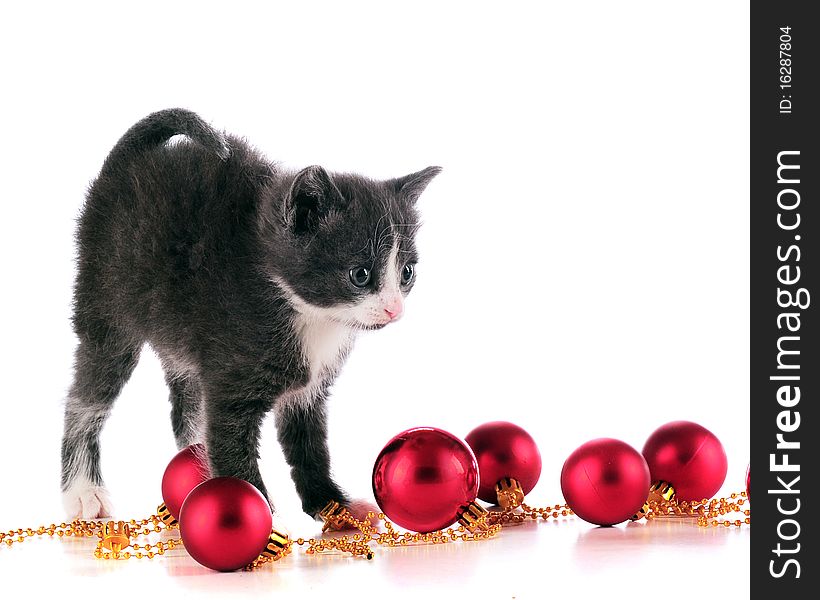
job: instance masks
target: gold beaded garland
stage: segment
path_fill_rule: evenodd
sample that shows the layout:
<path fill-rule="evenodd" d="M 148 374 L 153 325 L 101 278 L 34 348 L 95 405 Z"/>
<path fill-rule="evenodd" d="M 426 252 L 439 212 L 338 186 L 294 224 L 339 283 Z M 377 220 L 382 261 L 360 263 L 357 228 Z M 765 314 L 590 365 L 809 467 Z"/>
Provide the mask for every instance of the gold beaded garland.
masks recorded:
<path fill-rule="evenodd" d="M 371 559 L 375 556 L 370 543 L 385 547 L 479 541 L 494 537 L 506 526 L 517 525 L 530 520 L 549 520 L 574 515 L 568 504 L 558 504 L 537 508 L 524 503 L 489 512 L 474 503 L 464 508 L 459 525 L 429 533 L 399 532 L 383 513 L 369 512 L 364 520 L 358 520 L 344 507 L 337 502 L 331 502 L 319 513 L 325 522 L 324 531 L 352 527 L 359 532 L 335 537 L 291 540 L 287 535 L 273 530 L 265 551 L 244 570 L 253 570 L 281 559 L 290 554 L 295 546 L 304 547 L 305 554 L 312 555 L 335 551 Z M 79 537 L 98 537 L 93 555 L 102 560 L 152 559 L 184 545 L 179 537 L 153 543 L 137 543 L 137 539 L 167 530 L 178 530 L 178 523 L 163 513 L 161 504 L 159 513 L 143 519 L 113 522 L 76 520 L 66 523 L 0 532 L 0 544 L 12 545 L 36 536 Z M 696 518 L 699 527 L 739 527 L 750 524 L 750 510 L 743 507 L 749 502 L 744 491 L 722 498 L 679 502 L 657 496 L 649 499 L 642 514 L 647 520 L 680 517 Z M 740 512 L 745 518 L 724 519 L 720 517 Z M 380 531 L 374 521 L 384 524 L 384 531 Z"/>
<path fill-rule="evenodd" d="M 0 542 L 10 546 L 14 543 L 23 543 L 26 539 L 38 536 L 79 537 L 97 537 L 98 541 L 94 553 L 95 557 L 102 560 L 137 558 L 151 558 L 183 545 L 182 539 L 177 538 L 150 544 L 140 544 L 130 541 L 145 536 L 175 527 L 165 525 L 157 514 L 145 519 L 113 522 L 91 521 L 76 519 L 69 523 L 52 524 L 48 526 L 42 526 L 34 530 L 30 528 L 14 530 L 4 533 L 0 532 Z M 127 547 L 145 551 L 134 554 L 122 551 Z"/>
<path fill-rule="evenodd" d="M 677 502 L 673 497 L 668 500 L 662 500 L 650 499 L 644 509 L 646 519 L 669 518 L 696 518 L 699 527 L 716 527 L 720 525 L 724 527 L 750 525 L 750 509 L 743 507 L 748 501 L 746 491 L 732 494 L 727 498 L 703 499 L 696 501 L 685 501 Z M 743 519 L 726 520 L 719 518 L 725 515 L 737 513 L 744 515 Z"/>

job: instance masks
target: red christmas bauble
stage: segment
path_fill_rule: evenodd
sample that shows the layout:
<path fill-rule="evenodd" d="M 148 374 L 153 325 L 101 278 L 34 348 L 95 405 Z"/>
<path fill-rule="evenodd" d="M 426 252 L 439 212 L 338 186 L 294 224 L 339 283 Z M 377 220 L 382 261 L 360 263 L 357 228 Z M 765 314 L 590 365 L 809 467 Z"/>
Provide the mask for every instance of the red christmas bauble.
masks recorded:
<path fill-rule="evenodd" d="M 188 495 L 196 486 L 211 478 L 210 469 L 205 448 L 202 444 L 196 444 L 187 447 L 180 451 L 168 464 L 162 478 L 161 490 L 163 501 L 174 518 L 179 519 L 180 508 Z"/>
<path fill-rule="evenodd" d="M 246 566 L 259 556 L 264 549 L 271 533 L 272 519 L 269 504 L 261 493 L 248 482 L 233 477 L 219 477 L 207 481 L 197 486 L 188 496 L 183 503 L 179 520 L 180 535 L 189 554 L 200 564 L 218 571 L 232 571 Z"/>
<path fill-rule="evenodd" d="M 419 427 L 402 432 L 388 442 L 376 459 L 372 479 L 374 495 L 379 506 L 389 519 L 409 530 L 425 533 L 445 528 L 454 523 L 458 519 L 461 507 L 475 501 L 479 483 L 478 467 L 472 451 L 465 443 L 450 433 L 437 428 Z"/>
<path fill-rule="evenodd" d="M 501 421 L 496 421 L 483 424 L 471 431 L 465 439 L 475 454 L 480 474 L 480 484 L 477 495 L 483 501 L 495 504 L 498 500 L 495 485 L 501 480 L 507 477 L 515 478 L 520 484 L 524 494 L 528 494 L 536 485 L 540 477 L 542 465 L 540 452 L 532 437 L 522 428 L 512 423 Z"/>
<path fill-rule="evenodd" d="M 750 466 L 747 466 L 746 485 L 747 494 L 747 498 L 748 498 L 750 502 Z"/>
<path fill-rule="evenodd" d="M 643 454 L 649 466 L 652 481 L 665 481 L 673 486 L 676 499 L 690 501 L 711 498 L 721 487 L 725 479 L 728 466 L 726 453 L 721 443 L 713 433 L 699 424 L 687 421 L 676 421 L 665 424 L 652 433 L 643 448 Z"/>
<path fill-rule="evenodd" d="M 642 455 L 626 443 L 615 439 L 601 438 L 587 442 L 573 452 L 564 463 L 561 474 L 561 488 L 567 504 L 579 517 L 594 524 L 606 526 L 626 521 L 640 510 L 647 498 L 650 482 L 649 469 Z"/>

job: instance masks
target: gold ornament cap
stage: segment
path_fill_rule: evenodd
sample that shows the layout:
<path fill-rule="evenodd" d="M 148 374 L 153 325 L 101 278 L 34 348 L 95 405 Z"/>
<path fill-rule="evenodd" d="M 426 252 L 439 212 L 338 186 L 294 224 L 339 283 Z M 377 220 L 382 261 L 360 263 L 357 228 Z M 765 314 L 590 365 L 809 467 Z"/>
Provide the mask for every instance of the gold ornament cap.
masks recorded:
<path fill-rule="evenodd" d="M 499 506 L 505 509 L 513 509 L 522 505 L 525 497 L 524 493 L 519 481 L 514 478 L 507 477 L 496 483 L 495 488 Z"/>
<path fill-rule="evenodd" d="M 630 516 L 630 521 L 635 522 L 647 517 L 647 516 L 651 511 L 650 507 L 648 502 L 644 502 L 641 508 L 631 517 Z"/>
<path fill-rule="evenodd" d="M 348 510 L 338 502 L 333 500 L 331 500 L 319 513 L 320 518 L 325 522 L 321 532 L 325 532 L 332 529 L 338 530 L 343 528 L 345 524 L 344 516 L 345 516 Z"/>
<path fill-rule="evenodd" d="M 458 523 L 472 532 L 487 528 L 486 519 L 489 512 L 474 501 L 469 504 L 461 508 L 458 519 Z"/>
<path fill-rule="evenodd" d="M 652 483 L 649 490 L 647 500 L 635 515 L 630 518 L 631 521 L 637 521 L 647 516 L 652 511 L 652 505 L 657 505 L 664 502 L 670 502 L 675 496 L 675 491 L 673 486 L 667 482 L 659 480 Z"/>
<path fill-rule="evenodd" d="M 292 544 L 288 535 L 277 531 L 278 530 L 272 530 L 265 548 L 261 556 L 277 560 L 289 553 Z"/>
<path fill-rule="evenodd" d="M 123 548 L 130 546 L 130 528 L 128 524 L 122 521 L 116 522 L 110 521 L 103 526 L 102 547 L 113 552 L 116 556 Z"/>
<path fill-rule="evenodd" d="M 163 503 L 158 506 L 157 510 L 157 514 L 160 519 L 168 528 L 172 528 L 177 526 L 178 522 L 173 516 L 170 512 L 165 503 Z"/>
<path fill-rule="evenodd" d="M 653 483 L 649 491 L 648 502 L 660 502 L 664 501 L 669 502 L 674 498 L 676 493 L 674 488 L 670 483 L 660 480 Z"/>

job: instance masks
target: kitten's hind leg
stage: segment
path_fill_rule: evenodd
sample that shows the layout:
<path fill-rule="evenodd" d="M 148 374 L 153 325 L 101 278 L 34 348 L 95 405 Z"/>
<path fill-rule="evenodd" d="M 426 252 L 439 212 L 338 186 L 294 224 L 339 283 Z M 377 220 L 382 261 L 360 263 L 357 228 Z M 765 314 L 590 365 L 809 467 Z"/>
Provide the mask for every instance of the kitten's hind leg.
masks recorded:
<path fill-rule="evenodd" d="M 202 387 L 196 375 L 176 373 L 166 370 L 166 379 L 169 389 L 169 398 L 172 405 L 171 417 L 173 431 L 178 449 L 182 449 L 190 445 L 204 442 L 204 426 L 202 414 Z"/>
<path fill-rule="evenodd" d="M 79 334 L 81 339 L 75 355 L 75 376 L 65 407 L 64 433 L 62 443 L 62 471 L 61 484 L 64 506 L 69 518 L 94 519 L 105 516 L 110 516 L 111 506 L 101 475 L 99 442 L 100 432 L 120 391 L 132 373 L 140 353 L 140 344 L 126 339 L 114 329 L 107 326 L 98 326 L 91 333 Z"/>

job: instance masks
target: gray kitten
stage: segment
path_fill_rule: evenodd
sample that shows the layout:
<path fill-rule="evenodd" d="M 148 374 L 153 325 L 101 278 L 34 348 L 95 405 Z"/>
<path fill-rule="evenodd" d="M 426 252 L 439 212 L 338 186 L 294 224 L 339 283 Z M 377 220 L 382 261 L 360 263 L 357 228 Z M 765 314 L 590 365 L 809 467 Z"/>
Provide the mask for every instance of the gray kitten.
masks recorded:
<path fill-rule="evenodd" d="M 112 512 L 99 465 L 99 434 L 114 402 L 133 371 L 144 343 L 149 343 L 161 359 L 170 393 L 172 425 L 178 448 L 204 442 L 213 475 L 244 478 L 268 497 L 257 465 L 260 428 L 265 414 L 274 409 L 278 436 L 305 512 L 314 516 L 332 499 L 349 506 L 351 500 L 331 478 L 325 406 L 328 390 L 361 330 L 378 329 L 402 317 L 404 299 L 415 283 L 417 214 L 415 201 L 440 169 L 434 166 L 398 179 L 375 181 L 355 174 L 331 174 L 316 165 L 294 173 L 279 169 L 242 140 L 216 131 L 191 111 L 171 109 L 152 114 L 129 129 L 112 150 L 88 192 L 77 233 L 78 271 L 75 285 L 73 326 L 78 337 L 73 384 L 66 404 L 62 457 L 62 489 L 68 517 L 99 518 Z M 187 136 L 175 144 L 166 142 L 178 134 Z"/>

